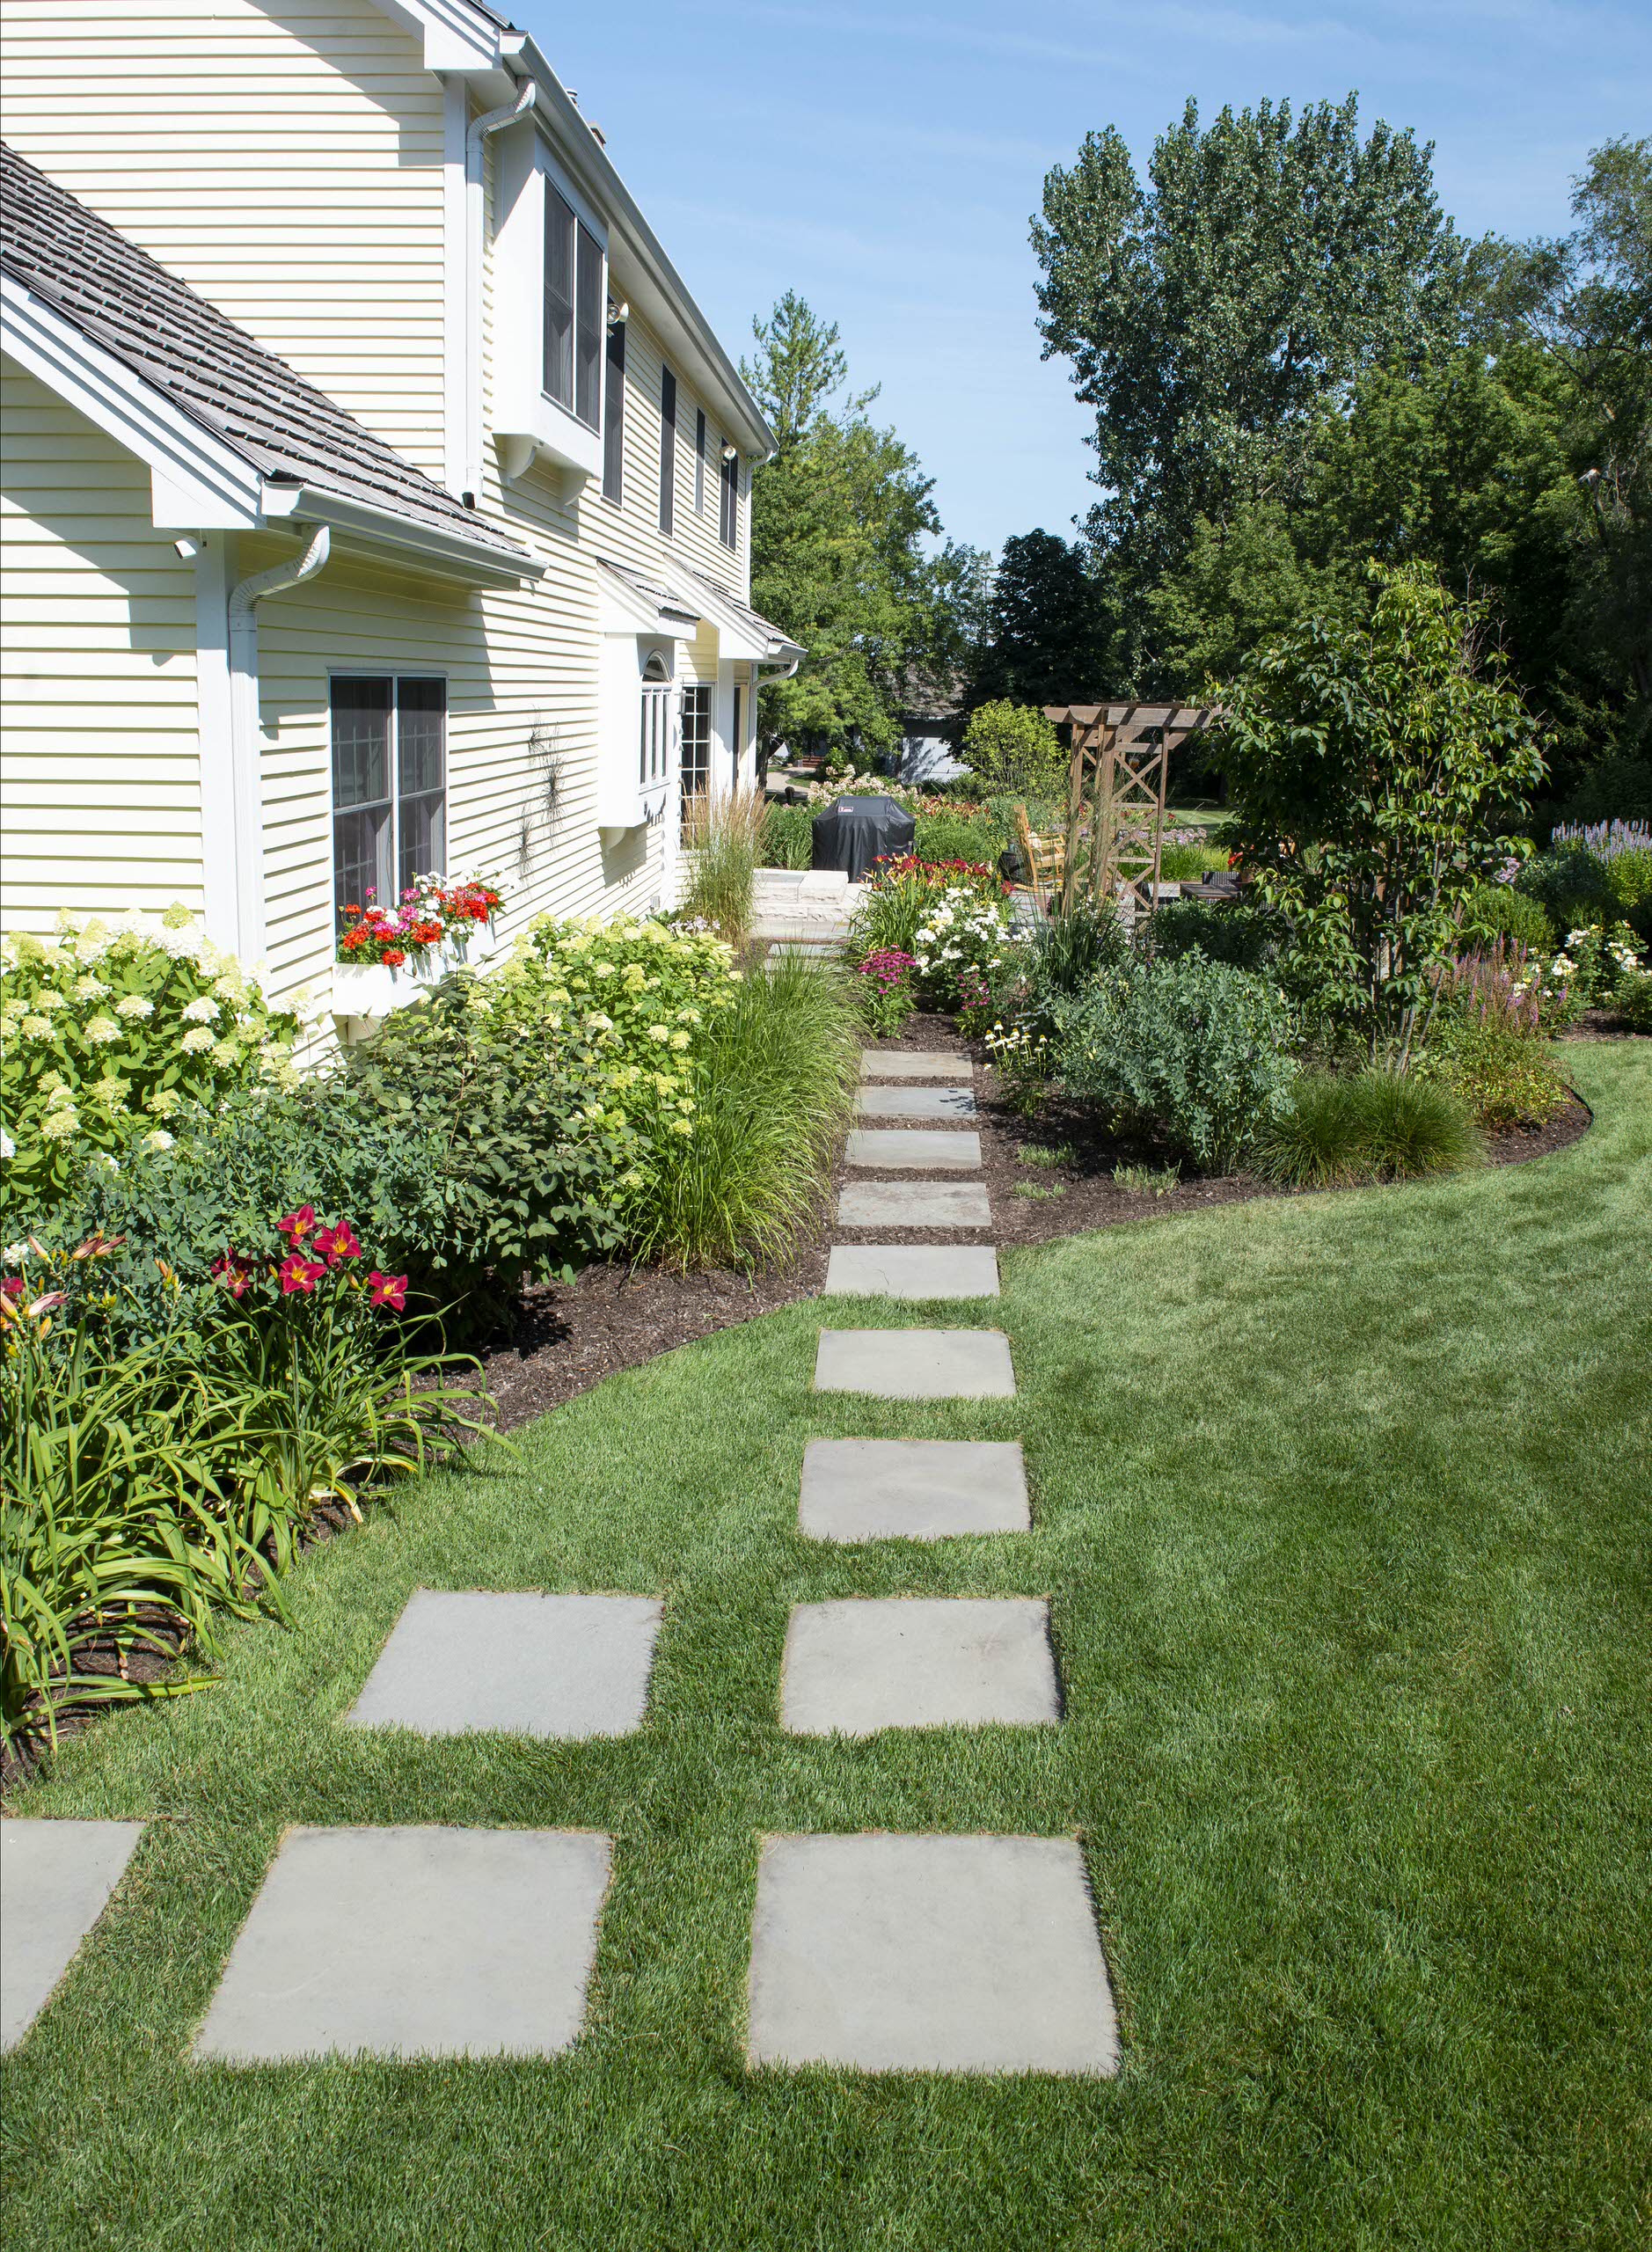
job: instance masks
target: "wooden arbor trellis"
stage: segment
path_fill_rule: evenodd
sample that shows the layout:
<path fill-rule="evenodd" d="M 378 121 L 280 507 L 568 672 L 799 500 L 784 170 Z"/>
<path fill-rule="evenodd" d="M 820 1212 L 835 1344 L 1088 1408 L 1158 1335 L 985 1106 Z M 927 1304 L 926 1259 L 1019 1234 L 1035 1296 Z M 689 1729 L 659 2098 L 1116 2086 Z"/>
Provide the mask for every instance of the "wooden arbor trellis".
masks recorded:
<path fill-rule="evenodd" d="M 1084 891 L 1093 900 L 1132 901 L 1131 912 L 1150 913 L 1156 902 L 1160 873 L 1166 784 L 1171 753 L 1219 717 L 1218 707 L 1118 703 L 1045 706 L 1046 718 L 1070 728 L 1071 749 L 1065 836 L 1060 877 L 1060 905 L 1067 910 Z"/>

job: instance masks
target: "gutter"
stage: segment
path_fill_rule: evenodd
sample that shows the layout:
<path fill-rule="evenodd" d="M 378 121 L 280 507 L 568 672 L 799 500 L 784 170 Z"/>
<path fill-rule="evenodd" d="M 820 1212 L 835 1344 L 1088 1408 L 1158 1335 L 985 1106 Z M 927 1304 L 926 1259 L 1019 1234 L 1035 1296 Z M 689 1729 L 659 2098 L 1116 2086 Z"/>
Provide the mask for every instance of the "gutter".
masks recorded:
<path fill-rule="evenodd" d="M 259 498 L 260 515 L 272 529 L 296 530 L 289 520 L 300 517 L 371 541 L 375 547 L 397 549 L 424 567 L 479 585 L 513 586 L 543 578 L 549 566 L 529 552 L 421 523 L 390 509 L 313 485 L 278 485 L 266 482 Z"/>
<path fill-rule="evenodd" d="M 230 591 L 227 604 L 230 752 L 234 842 L 237 952 L 249 968 L 261 958 L 265 939 L 261 764 L 259 753 L 259 668 L 256 603 L 270 596 L 285 592 L 317 575 L 325 567 L 331 550 L 331 530 L 324 526 L 314 530 L 303 554 L 245 578 Z"/>

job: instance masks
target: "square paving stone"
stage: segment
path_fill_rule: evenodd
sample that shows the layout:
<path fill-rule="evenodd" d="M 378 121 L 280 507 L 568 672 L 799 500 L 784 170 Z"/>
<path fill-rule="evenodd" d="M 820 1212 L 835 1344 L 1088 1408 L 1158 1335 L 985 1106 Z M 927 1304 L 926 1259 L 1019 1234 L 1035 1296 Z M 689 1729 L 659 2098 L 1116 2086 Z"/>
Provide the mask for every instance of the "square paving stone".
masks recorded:
<path fill-rule="evenodd" d="M 895 1400 L 1013 1398 L 1015 1386 L 1007 1337 L 997 1330 L 822 1330 L 817 1349 L 815 1390 L 824 1392 L 851 1392 Z"/>
<path fill-rule="evenodd" d="M 973 1092 L 967 1087 L 949 1086 L 863 1085 L 855 1098 L 858 1115 L 885 1117 L 938 1122 L 975 1115 L 976 1106 Z"/>
<path fill-rule="evenodd" d="M 490 1731 L 565 1739 L 624 1736 L 642 1725 L 653 1650 L 663 1608 L 656 1599 L 632 1597 L 420 1590 L 409 1600 L 346 1722 L 360 1728 L 399 1727 L 431 1737 Z"/>
<path fill-rule="evenodd" d="M 783 1670 L 782 1725 L 791 1734 L 864 1737 L 888 1729 L 1049 1725 L 1061 1720 L 1061 1705 L 1045 1601 L 1025 1598 L 914 1598 L 838 1600 L 793 1606 L 788 1629 Z"/>
<path fill-rule="evenodd" d="M 38 2016 L 102 1911 L 129 1860 L 144 1825 L 141 1822 L 24 1817 L 0 1822 L 0 2051 L 15 2047 Z"/>
<path fill-rule="evenodd" d="M 903 1538 L 921 1541 L 1028 1530 L 1031 1519 L 1021 1447 L 1017 1442 L 925 1441 L 852 1438 L 810 1440 L 804 1453 L 800 1500 L 800 1530 L 809 1539 L 844 1543 Z"/>
<path fill-rule="evenodd" d="M 882 1050 L 870 1048 L 862 1052 L 862 1078 L 912 1080 L 936 1079 L 963 1083 L 972 1078 L 973 1067 L 969 1058 L 940 1051 Z"/>
<path fill-rule="evenodd" d="M 580 2033 L 612 1843 L 596 1832 L 389 1826 L 295 1829 L 288 1833 L 238 1937 L 194 2048 L 197 2056 L 236 2064 L 362 2052 L 381 2055 L 537 2055 L 565 2050 Z"/>
<path fill-rule="evenodd" d="M 870 2072 L 917 2071 L 1112 2076 L 1119 2066 L 1117 2024 L 1079 1846 L 1068 1839 L 877 1834 L 771 1837 L 763 1841 L 750 1961 L 749 2057 L 755 2065 L 827 2065 Z"/>
<path fill-rule="evenodd" d="M 927 1300 L 995 1298 L 1000 1294 L 996 1250 L 990 1247 L 849 1245 L 831 1247 L 823 1294 Z"/>
<path fill-rule="evenodd" d="M 854 1129 L 847 1136 L 845 1156 L 849 1166 L 881 1170 L 977 1170 L 983 1162 L 979 1133 L 963 1130 Z"/>
<path fill-rule="evenodd" d="M 848 1182 L 839 1193 L 837 1209 L 837 1225 L 847 1227 L 910 1227 L 989 1228 L 992 1225 L 990 1195 L 985 1187 L 977 1183 L 938 1181 L 888 1182 L 870 1181 Z"/>

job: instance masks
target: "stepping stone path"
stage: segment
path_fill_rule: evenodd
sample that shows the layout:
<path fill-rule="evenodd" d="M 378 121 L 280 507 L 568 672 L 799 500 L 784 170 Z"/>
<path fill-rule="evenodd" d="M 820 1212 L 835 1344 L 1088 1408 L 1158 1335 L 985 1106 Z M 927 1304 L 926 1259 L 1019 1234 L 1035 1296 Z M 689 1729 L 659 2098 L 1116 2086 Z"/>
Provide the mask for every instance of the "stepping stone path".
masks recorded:
<path fill-rule="evenodd" d="M 0 1822 L 0 2050 L 10 2050 L 22 2039 L 49 1999 L 122 1875 L 144 1826 L 141 1822 L 24 1818 Z"/>
<path fill-rule="evenodd" d="M 358 2052 L 384 2056 L 546 2056 L 568 2047 L 581 2029 L 612 1844 L 603 1833 L 438 1826 L 382 1826 L 289 1830 L 243 1927 L 194 2047 L 198 2058 L 237 2065 Z"/>
<path fill-rule="evenodd" d="M 631 1597 L 419 1590 L 411 1597 L 346 1723 L 357 1728 L 401 1727 L 430 1737 L 491 1730 L 563 1740 L 624 1736 L 642 1726 L 653 1650 L 663 1609 L 660 1602 Z"/>
<path fill-rule="evenodd" d="M 1080 1848 L 1071 1838 L 822 1834 L 771 1838 L 763 1846 L 750 1957 L 749 2058 L 757 2066 L 831 2065 L 866 2071 L 1034 2072 L 1110 2075 L 1119 2067 L 1117 2023 Z M 1059 1725 L 1063 1707 L 1046 1602 L 1022 1598 L 841 1599 L 794 1606 L 788 1627 L 781 1694 L 782 1725 L 793 1734 L 859 1737 L 893 1729 Z M 805 1537 L 841 1545 L 893 1539 L 927 1540 L 1022 1533 L 1031 1526 L 1021 1449 L 1016 1443 L 852 1438 L 810 1442 L 804 1460 L 798 1523 Z M 1016 1386 L 1007 1337 L 992 1328 L 822 1329 L 817 1342 L 815 1389 L 889 1400 L 1013 1399 Z M 969 1119 L 976 1104 L 955 1057 L 915 1051 L 867 1049 L 856 1109 L 861 1116 L 936 1122 L 896 1129 L 859 1128 L 848 1136 L 846 1165 L 862 1172 L 980 1172 L 979 1135 L 940 1122 Z M 903 1299 L 988 1298 L 998 1296 L 997 1251 L 985 1247 L 838 1242 L 830 1248 L 825 1295 Z M 978 1229 L 990 1225 L 990 1198 L 979 1182 L 852 1181 L 838 1195 L 839 1228 Z"/>
<path fill-rule="evenodd" d="M 754 2068 L 826 2065 L 859 2071 L 1113 2074 L 1120 2063 L 1115 2014 L 1080 1846 L 1070 1837 L 932 1833 L 774 1835 L 763 1841 L 751 1933 L 748 2056 Z M 609 1835 L 574 1831 L 386 1825 L 289 1830 L 251 1907 L 194 2046 L 203 2064 L 248 2065 L 339 2055 L 399 2058 L 556 2055 L 579 2037 L 613 1856 Z M 353 1734 L 397 1729 L 431 1741 L 419 1757 L 440 1762 L 442 1739 L 475 1731 L 574 1742 L 643 1729 L 662 1603 L 647 1595 L 420 1590 L 407 1602 L 343 1724 Z M 782 1728 L 799 1737 L 860 1738 L 891 1729 L 1059 1727 L 1064 1708 L 1046 1601 L 1020 1596 L 922 1596 L 800 1603 L 790 1615 L 779 1694 Z M 811 1441 L 803 1463 L 798 1521 L 803 1538 L 834 1545 L 1022 1537 L 1032 1523 L 1018 1442 L 848 1437 Z M 955 1057 L 868 1049 L 861 1113 L 948 1122 L 850 1134 L 847 1164 L 888 1178 L 851 1181 L 838 1198 L 840 1227 L 977 1231 L 990 1225 L 990 1200 L 980 1181 L 903 1180 L 903 1173 L 981 1172 L 980 1137 L 959 1124 L 976 1107 Z M 23 2038 L 121 1876 L 141 1824 L 23 1820 L 0 1824 L 1 2045 Z M 820 1330 L 815 1390 L 888 1400 L 1013 1400 L 1016 1386 L 1007 1337 L 974 1327 Z M 836 1243 L 825 1286 L 828 1297 L 984 1300 L 998 1296 L 998 1254 L 990 1246 Z M 842 892 L 804 877 L 795 883 L 797 927 L 773 933 L 807 958 L 831 936 L 808 924 L 813 911 L 843 912 Z"/>
<path fill-rule="evenodd" d="M 792 1734 L 865 1737 L 886 1729 L 1052 1723 L 1060 1720 L 1060 1698 L 1049 1640 L 1047 1603 L 1022 1598 L 841 1600 L 796 1605 L 791 1615 L 784 1661 L 781 1724 Z"/>

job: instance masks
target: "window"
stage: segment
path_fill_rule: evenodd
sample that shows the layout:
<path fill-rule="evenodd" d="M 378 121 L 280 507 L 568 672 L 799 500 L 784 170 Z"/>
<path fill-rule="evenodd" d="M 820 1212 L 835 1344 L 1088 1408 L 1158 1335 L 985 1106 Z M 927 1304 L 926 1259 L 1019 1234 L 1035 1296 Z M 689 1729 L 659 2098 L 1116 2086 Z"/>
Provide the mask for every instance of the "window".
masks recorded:
<path fill-rule="evenodd" d="M 740 499 L 740 460 L 737 453 L 731 457 L 724 457 L 720 464 L 720 537 L 722 544 L 736 552 L 739 546 Z"/>
<path fill-rule="evenodd" d="M 670 747 L 670 680 L 665 660 L 657 653 L 648 657 L 642 677 L 639 776 L 640 786 L 645 790 L 666 779 Z"/>
<path fill-rule="evenodd" d="M 703 794 L 709 786 L 713 735 L 713 688 L 707 684 L 684 687 L 683 697 L 681 770 L 684 798 Z"/>
<path fill-rule="evenodd" d="M 338 677 L 333 680 L 331 691 L 335 908 L 365 904 L 369 892 L 386 906 L 419 875 L 442 870 L 445 855 L 445 747 L 447 684 L 442 677 Z"/>
<path fill-rule="evenodd" d="M 605 498 L 618 506 L 623 499 L 625 390 L 626 325 L 617 321 L 609 325 L 606 347 L 603 492 Z"/>
<path fill-rule="evenodd" d="M 707 426 L 704 410 L 697 410 L 696 421 L 694 491 L 694 508 L 697 515 L 704 515 L 705 506 Z"/>
<path fill-rule="evenodd" d="M 662 369 L 659 525 L 662 535 L 670 536 L 674 528 L 674 503 L 676 387 L 675 377 L 669 369 Z"/>
<path fill-rule="evenodd" d="M 545 184 L 544 391 L 595 430 L 599 420 L 598 383 L 601 362 L 604 289 L 603 247 L 552 183 Z"/>

